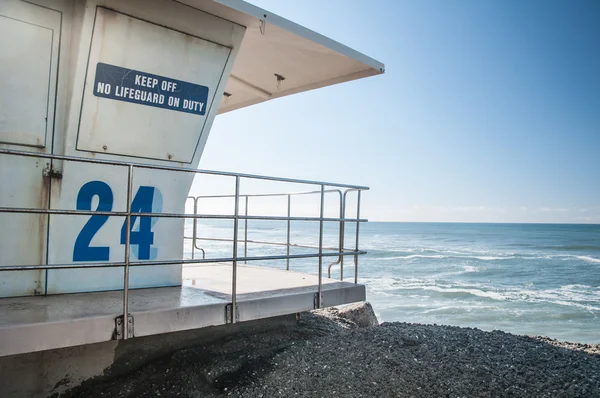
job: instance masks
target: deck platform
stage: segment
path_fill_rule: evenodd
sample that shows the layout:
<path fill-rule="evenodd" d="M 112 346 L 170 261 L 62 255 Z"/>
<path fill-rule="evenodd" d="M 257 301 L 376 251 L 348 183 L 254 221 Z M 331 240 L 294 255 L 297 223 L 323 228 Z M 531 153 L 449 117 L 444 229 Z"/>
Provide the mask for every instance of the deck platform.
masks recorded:
<path fill-rule="evenodd" d="M 122 291 L 101 292 L 0 299 L 0 356 L 11 355 L 108 341 L 115 338 L 115 319 L 123 314 Z M 129 311 L 133 318 L 133 335 L 137 337 L 195 329 L 227 323 L 226 306 L 231 303 L 232 271 L 230 263 L 185 267 L 183 273 L 183 286 L 129 290 Z M 295 272 L 262 267 L 238 265 L 237 295 L 238 321 L 240 322 L 312 310 L 318 287 L 318 276 Z M 323 306 L 327 307 L 365 300 L 365 285 L 324 278 L 322 288 Z"/>

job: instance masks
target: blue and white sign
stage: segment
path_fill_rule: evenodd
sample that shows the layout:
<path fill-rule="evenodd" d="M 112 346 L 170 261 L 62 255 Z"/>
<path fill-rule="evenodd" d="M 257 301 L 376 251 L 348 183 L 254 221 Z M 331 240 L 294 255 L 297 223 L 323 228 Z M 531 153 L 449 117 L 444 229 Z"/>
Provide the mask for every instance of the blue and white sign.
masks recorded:
<path fill-rule="evenodd" d="M 184 219 L 150 216 L 159 213 L 183 213 L 185 198 L 189 189 L 189 173 L 175 173 L 161 170 L 137 168 L 133 171 L 131 195 L 127 195 L 128 186 L 127 169 L 120 166 L 112 166 L 88 163 L 64 162 L 61 192 L 52 203 L 53 208 L 88 210 L 90 215 L 64 216 L 52 215 L 48 235 L 48 262 L 52 264 L 80 264 L 124 262 L 127 237 L 127 219 L 121 214 L 130 208 L 132 213 L 129 226 L 130 262 L 162 261 L 180 261 L 183 257 L 183 247 Z M 123 289 L 123 269 L 118 267 L 99 267 L 93 268 L 48 270 L 46 281 L 48 294 Z M 149 266 L 133 266 L 130 272 L 131 287 L 172 286 L 181 284 L 181 264 L 156 264 Z M 189 117 L 194 115 L 173 112 L 168 112 Z M 116 212 L 119 214 L 108 214 L 104 212 Z"/>
<path fill-rule="evenodd" d="M 205 115 L 209 91 L 208 87 L 196 84 L 135 70 L 120 67 L 99 62 L 96 67 L 96 72 L 94 86 L 94 95 L 100 97 L 189 113 L 201 115 Z"/>

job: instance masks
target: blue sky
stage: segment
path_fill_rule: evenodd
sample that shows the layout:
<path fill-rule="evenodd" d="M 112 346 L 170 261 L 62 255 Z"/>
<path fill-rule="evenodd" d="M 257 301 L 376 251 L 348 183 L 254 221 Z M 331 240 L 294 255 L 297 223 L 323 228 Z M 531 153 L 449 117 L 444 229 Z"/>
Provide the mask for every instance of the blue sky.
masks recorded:
<path fill-rule="evenodd" d="M 199 167 L 202 168 L 370 185 L 371 189 L 365 196 L 363 215 L 375 221 L 550 222 L 600 222 L 600 1 L 489 1 L 307 0 L 299 1 L 255 0 L 251 2 L 332 38 L 385 63 L 386 74 L 271 101 L 217 117 Z"/>

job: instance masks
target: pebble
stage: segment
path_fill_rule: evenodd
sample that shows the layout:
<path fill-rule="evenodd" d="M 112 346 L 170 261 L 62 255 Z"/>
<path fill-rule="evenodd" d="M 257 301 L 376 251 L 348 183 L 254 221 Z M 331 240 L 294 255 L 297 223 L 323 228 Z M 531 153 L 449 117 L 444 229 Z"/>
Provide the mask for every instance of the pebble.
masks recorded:
<path fill-rule="evenodd" d="M 353 321 L 341 317 L 333 308 L 321 311 L 301 314 L 298 324 L 260 333 L 246 332 L 201 346 L 173 353 L 170 358 L 155 361 L 134 372 L 112 380 L 91 380 L 65 393 L 63 397 L 82 397 L 102 395 L 120 397 L 153 397 L 159 389 L 163 396 L 200 397 L 268 397 L 277 396 L 326 397 L 334 394 L 349 398 L 360 397 L 412 396 L 417 397 L 581 397 L 600 398 L 600 345 L 563 342 L 541 336 L 518 336 L 500 331 L 486 332 L 476 329 L 437 325 L 426 325 L 398 322 L 360 328 Z"/>

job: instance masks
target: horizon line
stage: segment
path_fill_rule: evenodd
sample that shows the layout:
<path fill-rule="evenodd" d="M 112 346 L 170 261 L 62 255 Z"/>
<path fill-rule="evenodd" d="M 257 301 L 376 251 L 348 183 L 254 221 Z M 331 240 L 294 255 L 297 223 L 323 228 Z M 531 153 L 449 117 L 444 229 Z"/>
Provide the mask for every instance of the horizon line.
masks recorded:
<path fill-rule="evenodd" d="M 369 220 L 370 223 L 376 222 L 385 223 L 410 223 L 433 224 L 505 224 L 528 225 L 585 225 L 600 226 L 600 223 L 562 222 L 516 222 L 480 221 L 395 221 Z"/>

